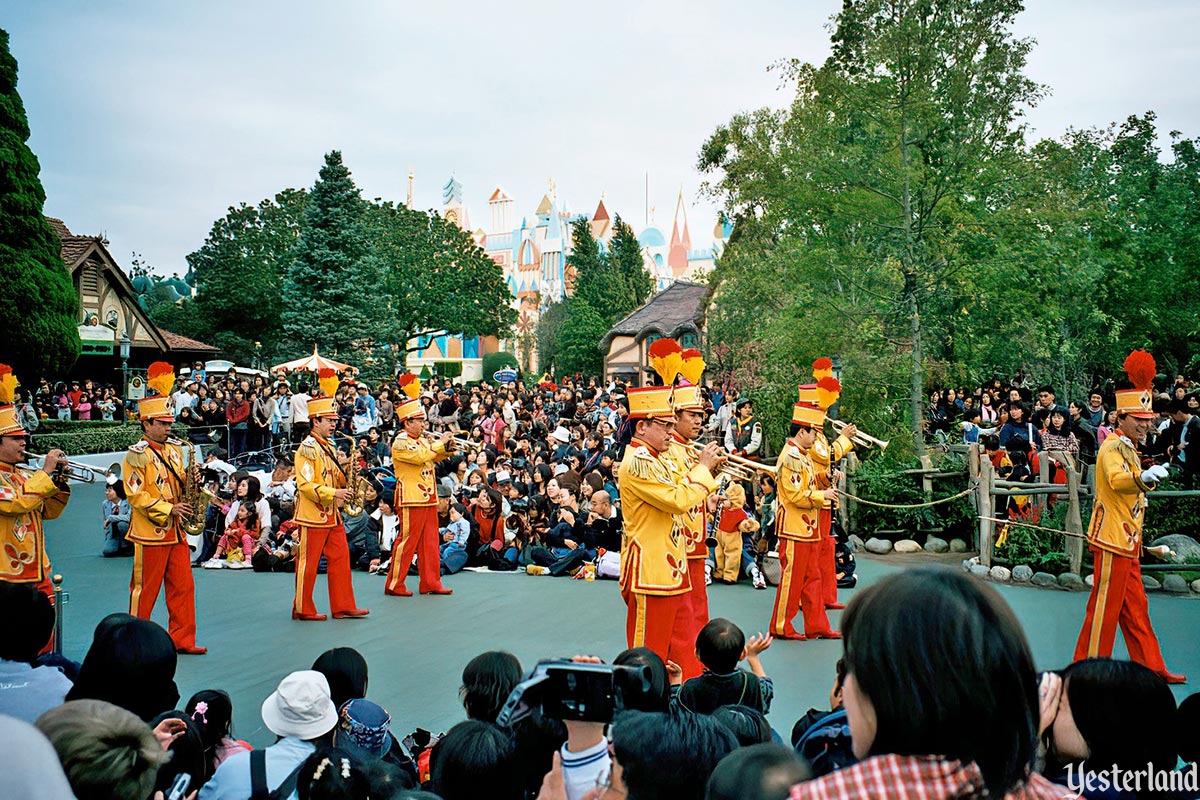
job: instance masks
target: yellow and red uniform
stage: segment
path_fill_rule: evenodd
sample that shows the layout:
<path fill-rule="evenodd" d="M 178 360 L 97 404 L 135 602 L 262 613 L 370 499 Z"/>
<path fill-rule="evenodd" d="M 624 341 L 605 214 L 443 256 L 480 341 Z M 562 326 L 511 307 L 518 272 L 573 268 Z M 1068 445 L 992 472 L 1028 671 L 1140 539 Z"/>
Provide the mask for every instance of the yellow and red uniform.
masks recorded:
<path fill-rule="evenodd" d="M 196 647 L 195 599 L 191 565 L 191 552 L 184 532 L 171 515 L 173 506 L 183 501 L 186 464 L 184 453 L 185 443 L 172 439 L 160 444 L 143 439 L 127 449 L 122 471 L 127 500 L 131 508 L 131 520 L 126 539 L 134 544 L 134 556 L 130 587 L 130 614 L 149 620 L 164 582 L 169 621 L 168 631 L 177 649 L 192 649 Z M 145 410 L 154 401 L 161 406 L 166 398 L 150 398 L 141 402 Z"/>
<path fill-rule="evenodd" d="M 788 440 L 777 461 L 777 482 L 778 504 L 776 524 L 781 572 L 769 630 L 774 636 L 786 638 L 821 637 L 834 637 L 824 606 L 819 560 L 821 540 L 819 516 L 825 499 L 824 491 L 817 487 L 814 465 L 808 453 L 794 440 Z M 805 631 L 803 637 L 795 628 L 792 621 L 802 606 Z M 801 412 L 797 406 L 793 413 L 824 417 L 823 412 L 811 408 Z M 811 427 L 820 427 L 818 422 Z"/>
<path fill-rule="evenodd" d="M 296 485 L 294 519 L 300 532 L 300 544 L 296 560 L 296 581 L 292 614 L 294 619 L 321 619 L 312 600 L 320 558 L 325 555 L 327 562 L 327 579 L 331 613 L 336 616 L 363 616 L 357 608 L 353 590 L 349 550 L 343 519 L 335 497 L 337 489 L 346 488 L 346 474 L 338 464 L 336 449 L 332 443 L 312 433 L 303 440 L 296 452 L 294 460 Z M 314 410 L 324 414 L 328 409 L 318 404 L 323 401 L 332 407 L 327 398 L 309 401 L 310 417 L 315 417 Z"/>
<path fill-rule="evenodd" d="M 819 515 L 820 543 L 818 561 L 821 574 L 823 598 L 826 607 L 841 608 L 837 601 L 836 558 L 836 538 L 832 534 L 832 521 L 833 501 L 824 499 Z M 841 434 L 836 438 L 831 448 L 823 432 L 818 429 L 815 442 L 808 452 L 815 471 L 815 484 L 818 489 L 825 490 L 833 487 L 832 466 L 853 450 L 853 442 Z"/>
<path fill-rule="evenodd" d="M 1087 614 L 1076 646 L 1075 659 L 1111 656 L 1118 624 L 1123 631 L 1130 659 L 1160 673 L 1167 671 L 1158 641 L 1150 622 L 1148 604 L 1139 563 L 1142 547 L 1142 532 L 1146 492 L 1153 488 L 1141 479 L 1141 461 L 1133 442 L 1118 431 L 1106 437 L 1097 454 L 1094 507 L 1087 535 L 1094 560 L 1094 581 L 1087 605 Z"/>
<path fill-rule="evenodd" d="M 436 481 L 434 464 L 450 455 L 440 440 L 431 443 L 423 438 L 413 438 L 402 430 L 393 441 L 392 460 L 396 478 L 395 507 L 400 517 L 398 534 L 392 548 L 391 561 L 385 591 L 389 594 L 405 596 L 411 593 L 404 584 L 415 553 L 418 557 L 419 591 L 423 593 L 439 593 L 447 591 L 442 586 L 438 536 Z"/>
<path fill-rule="evenodd" d="M 685 618 L 688 628 L 690 640 L 694 643 L 700 631 L 709 622 L 709 610 L 705 577 L 705 563 L 708 558 L 706 496 L 700 502 L 678 515 L 678 524 L 684 539 L 690 588 L 686 596 Z M 669 462 L 677 481 L 683 480 L 700 461 L 695 451 L 687 446 L 687 440 L 674 433 L 674 438 L 664 456 Z M 699 676 L 703 668 L 692 649 L 684 661 L 676 661 L 683 670 L 685 680 Z"/>
<path fill-rule="evenodd" d="M 53 589 L 50 580 L 50 563 L 45 547 L 43 521 L 60 516 L 70 498 L 69 488 L 57 485 L 43 470 L 32 471 L 0 462 L 0 543 L 3 549 L 3 556 L 0 560 L 0 580 L 15 583 L 31 583 L 53 601 Z"/>
<path fill-rule="evenodd" d="M 694 657 L 695 639 L 687 612 L 686 597 L 691 587 L 687 563 L 688 546 L 679 517 L 701 503 L 717 487 L 712 475 L 704 465 L 697 463 L 677 480 L 667 457 L 635 437 L 627 449 L 618 473 L 618 484 L 625 524 L 625 538 L 621 553 L 620 587 L 627 606 L 627 642 L 629 647 L 647 646 L 665 659 L 681 664 Z"/>

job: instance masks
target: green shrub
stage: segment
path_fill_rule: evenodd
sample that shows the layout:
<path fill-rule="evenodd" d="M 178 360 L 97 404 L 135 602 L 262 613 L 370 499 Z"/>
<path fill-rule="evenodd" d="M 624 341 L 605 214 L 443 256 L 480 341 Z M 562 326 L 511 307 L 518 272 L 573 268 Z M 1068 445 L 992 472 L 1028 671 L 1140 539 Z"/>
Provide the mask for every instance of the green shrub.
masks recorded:
<path fill-rule="evenodd" d="M 85 422 L 72 423 L 77 427 L 66 431 L 43 433 L 40 428 L 32 437 L 31 451 L 43 454 L 52 449 L 61 449 L 70 457 L 98 453 L 123 451 L 141 438 L 141 423 Z M 173 429 L 173 435 L 182 438 L 186 438 L 186 428 L 177 424 Z"/>
<path fill-rule="evenodd" d="M 1025 564 L 1035 570 L 1057 575 L 1068 571 L 1069 563 L 1065 550 L 1066 538 L 1064 534 L 1040 530 L 1013 522 L 1008 525 L 1008 533 L 1005 543 L 993 550 L 993 563 L 1010 566 Z M 1064 530 L 1068 511 L 1068 503 L 1063 501 L 1057 503 L 1043 515 L 1036 524 L 1042 527 Z"/>
<path fill-rule="evenodd" d="M 126 424 L 118 421 L 93 420 L 89 421 L 49 419 L 43 419 L 39 423 L 35 433 L 39 434 L 76 432 L 101 427 L 111 427 Z"/>
<path fill-rule="evenodd" d="M 880 536 L 880 531 L 902 531 L 902 534 L 882 534 L 881 538 L 906 538 L 931 529 L 942 529 L 942 538 L 959 537 L 971 541 L 976 519 L 972 497 L 968 495 L 950 502 L 913 509 L 890 509 L 861 504 L 855 504 L 855 530 L 861 537 Z M 855 476 L 855 495 L 874 502 L 900 505 L 923 503 L 925 499 L 920 475 L 905 474 L 903 470 L 920 468 L 919 462 L 871 456 L 860 463 Z M 961 479 L 940 479 L 933 482 L 933 500 L 956 495 L 966 487 L 966 472 Z M 951 462 L 934 462 L 935 468 L 956 469 Z"/>
<path fill-rule="evenodd" d="M 1143 537 L 1145 541 L 1151 541 L 1162 536 L 1172 534 L 1182 534 L 1200 539 L 1200 496 L 1180 497 L 1155 497 L 1153 492 L 1148 495 L 1151 498 L 1144 518 Z M 1160 488 L 1164 490 L 1176 490 L 1187 488 L 1164 481 Z"/>
<path fill-rule="evenodd" d="M 518 369 L 518 363 L 516 357 L 511 352 L 497 352 L 484 354 L 482 361 L 482 370 L 483 380 L 490 383 L 493 382 L 493 374 L 501 369 L 510 367 L 514 369 Z"/>

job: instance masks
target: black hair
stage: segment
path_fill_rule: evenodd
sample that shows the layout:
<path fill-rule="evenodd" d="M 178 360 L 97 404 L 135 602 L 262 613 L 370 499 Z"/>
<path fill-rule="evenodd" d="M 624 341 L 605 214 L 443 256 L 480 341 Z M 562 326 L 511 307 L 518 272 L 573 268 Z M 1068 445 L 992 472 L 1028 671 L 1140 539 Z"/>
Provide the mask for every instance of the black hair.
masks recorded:
<path fill-rule="evenodd" d="M 649 686 L 644 688 L 641 682 L 632 682 L 626 686 L 622 680 L 621 696 L 624 709 L 652 712 L 667 711 L 669 707 L 669 678 L 664 661 L 658 654 L 646 647 L 638 647 L 628 649 L 617 655 L 613 662 L 614 666 L 624 666 L 645 667 L 649 669 Z M 617 672 L 619 682 L 624 673 Z"/>
<path fill-rule="evenodd" d="M 303 763 L 298 774 L 296 786 L 299 800 L 366 800 L 370 795 L 370 785 L 362 768 L 345 752 L 336 748 L 324 747 L 311 754 Z"/>
<path fill-rule="evenodd" d="M 222 690 L 203 690 L 194 694 L 187 702 L 184 707 L 189 729 L 194 729 L 198 731 L 205 749 L 210 750 L 218 746 L 223 738 L 230 735 L 232 724 L 232 702 L 228 693 Z M 203 702 L 203 711 L 196 708 Z"/>
<path fill-rule="evenodd" d="M 1169 408 L 1170 413 L 1190 413 L 1190 409 L 1186 397 L 1184 398 L 1174 398 L 1170 401 Z"/>
<path fill-rule="evenodd" d="M 432 753 L 430 789 L 444 800 L 471 800 L 484 796 L 501 800 L 520 800 L 524 794 L 520 779 L 520 771 L 516 756 L 516 747 L 511 734 L 489 722 L 469 720 L 452 727 Z"/>
<path fill-rule="evenodd" d="M 1178 749 L 1178 755 L 1185 763 L 1194 763 L 1200 760 L 1200 691 L 1190 695 L 1179 703 L 1176 715 L 1176 722 Z"/>
<path fill-rule="evenodd" d="M 745 649 L 745 635 L 739 627 L 726 618 L 716 618 L 709 621 L 701 630 L 697 636 L 695 647 L 698 658 L 705 668 L 716 674 L 728 674 L 735 671 Z"/>
<path fill-rule="evenodd" d="M 123 480 L 116 480 L 106 484 L 106 488 L 112 488 L 119 500 L 126 500 L 127 498 Z"/>
<path fill-rule="evenodd" d="M 93 641 L 84 659 L 76 682 L 66 697 L 66 701 L 88 699 L 102 700 L 125 709 L 148 721 L 176 706 L 180 696 L 174 678 L 177 665 L 177 655 L 175 645 L 167 631 L 153 621 L 136 618 L 126 614 L 113 614 L 98 623 Z"/>
<path fill-rule="evenodd" d="M 216 765 L 211 753 L 206 753 L 200 731 L 194 727 L 184 711 L 168 711 L 147 722 L 151 729 L 166 720 L 181 720 L 185 725 L 182 734 L 173 740 L 169 747 L 170 759 L 159 767 L 155 779 L 155 789 L 166 793 L 179 775 L 184 773 L 189 774 L 192 786 L 199 786 L 206 782 L 215 772 Z"/>
<path fill-rule="evenodd" d="M 1051 386 L 1047 385 L 1041 385 L 1037 390 L 1037 394 L 1046 393 L 1051 395 L 1055 395 L 1055 391 Z"/>
<path fill-rule="evenodd" d="M 745 705 L 738 704 L 719 706 L 709 715 L 729 730 L 736 738 L 740 747 L 769 742 L 772 738 L 771 727 L 764 714 L 757 709 Z"/>
<path fill-rule="evenodd" d="M 839 692 L 842 690 L 847 672 L 846 662 L 844 658 L 839 658 L 836 663 L 835 668 L 835 680 L 834 689 Z"/>
<path fill-rule="evenodd" d="M 707 800 L 739 800 L 751 796 L 757 800 L 788 800 L 792 786 L 812 778 L 810 769 L 794 749 L 775 743 L 763 743 L 740 748 L 721 760 L 709 778 Z"/>
<path fill-rule="evenodd" d="M 55 629 L 55 610 L 48 597 L 40 592 L 33 584 L 0 581 L 0 618 L 5 620 L 5 636 L 0 637 L 0 660 L 31 663 L 36 660 L 41 649 L 47 645 Z"/>
<path fill-rule="evenodd" d="M 621 766 L 628 797 L 640 800 L 703 800 L 709 777 L 719 761 L 737 748 L 737 739 L 722 725 L 707 715 L 654 713 L 631 711 L 618 716 L 612 729 L 612 744 L 615 757 Z"/>
<path fill-rule="evenodd" d="M 366 660 L 357 650 L 347 647 L 337 647 L 326 651 L 320 655 L 312 665 L 312 669 L 323 674 L 326 678 L 330 688 L 330 695 L 335 707 L 340 709 L 347 700 L 365 698 L 368 684 L 368 668 Z"/>
<path fill-rule="evenodd" d="M 502 651 L 489 651 L 472 658 L 463 669 L 461 695 L 463 704 L 469 718 L 493 723 L 513 689 L 521 681 L 522 671 L 519 660 L 510 653 Z"/>
<path fill-rule="evenodd" d="M 876 719 L 876 733 L 866 752 L 870 755 L 935 755 L 979 766 L 985 787 L 992 796 L 1002 796 L 1027 779 L 1036 759 L 1039 710 L 1037 678 L 1029 645 L 1013 612 L 995 590 L 960 572 L 945 568 L 921 567 L 894 574 L 862 590 L 853 598 L 843 616 L 842 627 L 847 676 L 853 676 L 859 692 L 871 703 Z"/>
<path fill-rule="evenodd" d="M 369 795 L 372 800 L 400 800 L 400 798 L 417 798 L 422 797 L 436 798 L 436 796 L 428 793 L 420 792 L 416 785 L 416 780 L 413 775 L 396 764 L 383 759 L 375 759 L 364 765 L 363 770 L 369 785 Z"/>

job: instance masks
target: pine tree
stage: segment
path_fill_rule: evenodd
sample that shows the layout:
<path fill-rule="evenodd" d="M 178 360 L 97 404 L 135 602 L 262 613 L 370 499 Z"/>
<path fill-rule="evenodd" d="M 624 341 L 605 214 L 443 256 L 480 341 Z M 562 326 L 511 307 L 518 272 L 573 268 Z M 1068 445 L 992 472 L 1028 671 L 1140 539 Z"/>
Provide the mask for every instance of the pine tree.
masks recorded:
<path fill-rule="evenodd" d="M 617 214 L 614 223 L 614 234 L 609 247 L 609 259 L 618 274 L 622 276 L 626 289 L 630 292 L 622 317 L 645 302 L 653 291 L 654 281 L 645 266 L 640 244 L 632 227 Z"/>
<path fill-rule="evenodd" d="M 572 227 L 572 251 L 567 260 L 568 267 L 574 270 L 574 284 L 571 296 L 584 301 L 606 322 L 610 323 L 623 316 L 629 309 L 622 311 L 627 306 L 630 293 L 621 274 L 616 271 L 607 254 L 602 251 L 591 230 L 588 220 L 577 220 Z"/>
<path fill-rule="evenodd" d="M 0 28 L 0 288 L 0 314 L 6 322 L 0 359 L 10 365 L 27 386 L 41 376 L 65 373 L 74 363 L 81 352 L 76 317 L 77 300 L 72 281 L 60 256 L 60 242 L 42 214 L 46 195 L 39 179 L 40 165 L 26 143 L 31 134 L 23 104 L 17 90 L 17 62 L 8 49 L 8 33 Z"/>
<path fill-rule="evenodd" d="M 383 271 L 370 243 L 364 219 L 366 205 L 343 162 L 340 150 L 328 153 L 310 195 L 305 221 L 294 250 L 284 285 L 284 308 L 281 315 L 286 346 L 299 353 L 315 345 L 330 354 L 339 353 L 344 357 L 367 340 L 389 340 L 390 321 L 375 301 L 382 283 Z"/>
<path fill-rule="evenodd" d="M 600 349 L 600 341 L 607 332 L 609 324 L 587 301 L 574 296 L 567 301 L 567 316 L 560 329 L 554 370 L 561 374 L 579 374 L 585 376 L 601 375 L 603 367 L 603 354 Z"/>

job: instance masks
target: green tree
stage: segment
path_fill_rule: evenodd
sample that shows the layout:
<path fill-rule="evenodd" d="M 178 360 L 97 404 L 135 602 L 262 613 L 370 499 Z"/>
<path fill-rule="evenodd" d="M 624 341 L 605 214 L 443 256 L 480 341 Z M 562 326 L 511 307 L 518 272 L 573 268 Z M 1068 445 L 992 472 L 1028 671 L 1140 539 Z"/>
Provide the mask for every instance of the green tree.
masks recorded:
<path fill-rule="evenodd" d="M 567 304 L 563 302 L 558 302 L 550 305 L 543 311 L 538 319 L 536 330 L 538 362 L 543 372 L 553 371 L 559 353 L 560 341 L 560 334 L 567 317 Z"/>
<path fill-rule="evenodd" d="M 624 316 L 645 302 L 653 291 L 654 281 L 645 266 L 641 247 L 631 226 L 617 214 L 614 221 L 614 233 L 609 246 L 609 258 L 618 274 L 623 278 L 624 287 L 630 292 L 619 304 L 628 306 L 619 316 Z"/>
<path fill-rule="evenodd" d="M 292 253 L 283 288 L 284 303 L 281 318 L 285 340 L 293 353 L 300 353 L 315 344 L 329 354 L 346 357 L 358 349 L 369 349 L 374 342 L 392 340 L 395 333 L 392 319 L 381 311 L 375 298 L 384 279 L 384 272 L 373 250 L 364 221 L 366 205 L 343 162 L 340 151 L 330 151 L 310 194 L 305 220 Z"/>
<path fill-rule="evenodd" d="M 519 364 L 514 354 L 506 351 L 488 353 L 483 356 L 482 363 L 483 380 L 490 382 L 492 381 L 492 375 L 497 371 L 501 369 L 510 367 L 514 369 L 519 369 Z"/>
<path fill-rule="evenodd" d="M 81 347 L 77 327 L 78 300 L 60 253 L 60 242 L 42 214 L 46 195 L 39 179 L 40 165 L 27 144 L 30 132 L 23 103 L 17 91 L 17 62 L 10 52 L 8 33 L 0 28 L 0 284 L 3 288 L 0 310 L 7 324 L 0 356 L 27 386 L 40 377 L 64 373 L 77 361 Z"/>
<path fill-rule="evenodd" d="M 586 219 L 578 219 L 572 225 L 572 250 L 567 259 L 567 268 L 569 273 L 567 290 L 570 296 L 582 300 L 605 319 L 612 320 L 619 318 L 613 298 L 623 294 L 623 283 L 592 233 L 590 222 Z"/>
<path fill-rule="evenodd" d="M 269 358 L 283 353 L 283 297 L 281 292 L 307 212 L 308 196 L 304 190 L 286 189 L 254 206 L 241 203 L 215 222 L 201 247 L 186 257 L 195 278 L 196 299 L 182 315 L 201 338 L 221 348 L 231 358 L 246 364 L 254 354 L 254 341 L 262 341 L 264 354 Z M 177 319 L 181 312 L 167 312 Z"/>
<path fill-rule="evenodd" d="M 600 340 L 607 332 L 609 325 L 587 301 L 580 298 L 572 297 L 566 301 L 566 316 L 559 333 L 557 351 L 554 364 L 557 372 L 561 374 L 600 375 L 603 368 L 603 355 L 599 347 Z"/>

